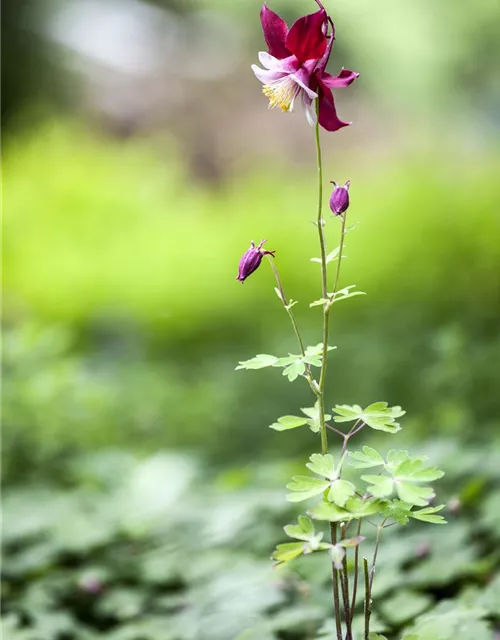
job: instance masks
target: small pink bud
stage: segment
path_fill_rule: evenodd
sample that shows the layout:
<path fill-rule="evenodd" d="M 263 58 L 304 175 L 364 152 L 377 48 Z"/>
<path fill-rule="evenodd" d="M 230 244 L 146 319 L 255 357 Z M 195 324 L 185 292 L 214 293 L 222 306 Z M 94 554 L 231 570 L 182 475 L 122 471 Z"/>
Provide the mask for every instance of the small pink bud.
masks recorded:
<path fill-rule="evenodd" d="M 455 496 L 448 501 L 447 508 L 449 512 L 455 514 L 459 512 L 462 506 L 459 497 Z"/>
<path fill-rule="evenodd" d="M 89 594 L 96 595 L 100 593 L 103 589 L 103 585 L 100 579 L 93 575 L 86 575 L 81 578 L 79 582 L 79 586 L 81 590 Z"/>
<path fill-rule="evenodd" d="M 330 209 L 334 215 L 342 215 L 346 211 L 349 206 L 349 191 L 350 181 L 347 181 L 343 187 L 337 185 L 334 181 L 330 182 L 334 185 L 334 189 L 330 197 Z"/>
<path fill-rule="evenodd" d="M 239 265 L 237 280 L 242 282 L 260 266 L 263 256 L 270 255 L 274 257 L 275 251 L 268 251 L 261 249 L 266 240 L 262 240 L 257 248 L 252 240 L 250 248 L 242 255 Z"/>
<path fill-rule="evenodd" d="M 431 552 L 431 546 L 429 541 L 422 541 L 417 548 L 416 553 L 416 557 L 420 559 L 423 559 L 429 556 Z"/>

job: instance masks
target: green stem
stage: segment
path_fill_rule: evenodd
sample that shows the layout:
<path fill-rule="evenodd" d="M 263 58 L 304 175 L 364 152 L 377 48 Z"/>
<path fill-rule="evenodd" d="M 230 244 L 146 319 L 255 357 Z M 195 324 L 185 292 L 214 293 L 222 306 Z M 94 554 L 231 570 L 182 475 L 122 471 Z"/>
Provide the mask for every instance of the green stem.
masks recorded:
<path fill-rule="evenodd" d="M 349 578 L 347 562 L 347 548 L 342 562 L 341 579 L 342 592 L 344 608 L 344 616 L 346 628 L 346 635 L 345 640 L 352 640 L 352 624 L 351 622 L 352 618 L 350 610 L 349 585 Z M 346 526 L 341 523 L 341 539 L 345 539 L 346 535 Z"/>
<path fill-rule="evenodd" d="M 322 297 L 328 300 L 328 285 L 326 251 L 326 244 L 324 230 L 324 223 L 322 215 L 323 205 L 323 174 L 319 124 L 317 121 L 315 128 L 315 138 L 317 157 L 318 189 L 318 200 L 316 225 L 317 225 L 320 248 L 321 268 Z M 323 455 L 328 454 L 328 439 L 325 415 L 325 388 L 327 365 L 330 303 L 326 301 L 323 306 L 323 326 L 322 359 L 317 394 L 319 409 L 319 414 L 321 449 Z M 339 572 L 332 564 L 333 595 L 337 640 L 342 640 L 342 627 L 340 613 Z M 336 545 L 337 531 L 337 525 L 333 522 L 330 527 L 332 545 Z M 335 288 L 339 281 L 341 256 L 339 255 L 335 280 Z M 342 226 L 341 251 L 343 246 L 343 238 L 345 231 L 345 215 Z M 350 619 L 346 610 L 346 624 L 349 629 Z"/>
<path fill-rule="evenodd" d="M 292 310 L 289 305 L 284 291 L 279 273 L 273 258 L 272 256 L 268 255 L 267 257 L 272 269 L 277 283 L 277 287 L 280 293 L 280 296 L 285 309 L 291 321 L 295 335 L 296 335 L 300 350 L 302 356 L 305 356 L 305 348 L 304 343 L 302 338 L 294 315 Z"/>
<path fill-rule="evenodd" d="M 267 257 L 273 271 L 283 306 L 289 317 L 298 342 L 301 355 L 305 358 L 305 346 L 294 314 L 285 294 L 279 273 L 273 257 L 269 255 Z M 310 365 L 306 364 L 306 377 L 313 392 L 317 395 L 317 385 L 314 380 L 311 371 Z"/>
<path fill-rule="evenodd" d="M 367 558 L 363 558 L 364 578 L 365 591 L 364 612 L 364 640 L 369 640 L 369 633 L 371 610 L 371 601 L 370 574 L 368 566 L 368 562 Z"/>
<path fill-rule="evenodd" d="M 318 185 L 317 226 L 319 238 L 321 261 L 322 298 L 328 298 L 327 283 L 326 245 L 324 231 L 324 222 L 322 217 L 323 197 L 323 179 L 322 156 L 320 137 L 319 124 L 317 123 L 315 127 L 315 138 L 317 157 Z M 329 307 L 326 303 L 323 307 L 323 332 L 322 364 L 320 372 L 320 379 L 318 385 L 318 395 L 321 447 L 323 456 L 328 452 L 328 444 L 327 429 L 325 423 L 325 406 L 324 391 L 328 350 L 329 314 Z"/>
<path fill-rule="evenodd" d="M 333 294 L 337 293 L 337 289 L 339 282 L 341 265 L 343 254 L 346 223 L 346 218 L 347 212 L 344 212 L 343 216 L 341 216 L 342 219 L 341 234 L 339 246 L 339 251 L 337 261 L 337 266 L 333 290 Z"/>
<path fill-rule="evenodd" d="M 340 613 L 340 605 L 339 582 L 338 571 L 335 567 L 332 561 L 332 577 L 333 589 L 334 611 L 337 640 L 342 640 L 342 629 Z M 337 540 L 337 523 L 330 523 L 331 540 L 333 545 L 335 545 Z"/>
<path fill-rule="evenodd" d="M 356 604 L 358 582 L 359 562 L 359 544 L 355 546 L 354 559 L 354 570 L 353 589 L 351 607 L 351 616 L 350 614 L 351 625 L 353 620 Z M 362 519 L 359 519 L 356 534 L 357 537 L 359 537 L 361 533 Z"/>
<path fill-rule="evenodd" d="M 372 589 L 373 583 L 378 552 L 380 543 L 380 539 L 382 531 L 387 520 L 387 517 L 382 522 L 377 528 L 377 532 L 372 564 L 370 571 L 370 592 Z"/>

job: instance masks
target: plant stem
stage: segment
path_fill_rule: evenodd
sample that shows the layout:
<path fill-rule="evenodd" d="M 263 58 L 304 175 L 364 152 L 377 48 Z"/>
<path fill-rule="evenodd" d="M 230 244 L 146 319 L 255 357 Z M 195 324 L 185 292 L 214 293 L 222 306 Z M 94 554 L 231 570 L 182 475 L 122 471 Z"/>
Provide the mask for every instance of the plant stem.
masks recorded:
<path fill-rule="evenodd" d="M 272 256 L 268 255 L 267 257 L 272 269 L 277 283 L 277 287 L 279 291 L 282 302 L 287 313 L 290 318 L 294 331 L 298 341 L 301 354 L 303 357 L 305 354 L 305 348 L 304 343 L 302 338 L 294 315 L 292 310 L 289 305 L 284 291 L 279 273 L 274 260 Z"/>
<path fill-rule="evenodd" d="M 297 324 L 295 316 L 285 294 L 278 269 L 272 256 L 268 255 L 267 257 L 273 271 L 283 306 L 289 317 L 299 345 L 300 352 L 303 357 L 305 356 L 305 346 Z M 311 371 L 310 365 L 306 364 L 306 377 L 313 392 L 317 395 L 317 385 L 314 380 Z"/>
<path fill-rule="evenodd" d="M 340 271 L 343 254 L 345 233 L 346 222 L 346 218 L 347 212 L 344 212 L 343 216 L 341 216 L 342 219 L 341 234 L 339 246 L 339 251 L 337 261 L 337 266 L 333 290 L 333 294 L 336 294 L 340 276 Z"/>
<path fill-rule="evenodd" d="M 358 583 L 359 561 L 359 544 L 355 546 L 354 559 L 354 570 L 353 589 L 351 607 L 351 612 L 350 619 L 352 625 L 356 603 L 357 591 Z M 359 537 L 361 533 L 362 519 L 359 519 L 356 534 L 357 537 Z"/>
<path fill-rule="evenodd" d="M 385 518 L 380 525 L 378 525 L 375 545 L 371 568 L 370 571 L 370 592 L 372 588 L 375 572 L 375 567 L 380 543 L 380 539 L 382 531 L 387 520 L 387 518 Z"/>
<path fill-rule="evenodd" d="M 321 256 L 322 293 L 323 298 L 327 298 L 328 294 L 327 289 L 327 274 L 326 251 L 326 244 L 324 234 L 324 222 L 322 218 L 323 194 L 323 181 L 322 154 L 320 140 L 319 122 L 315 127 L 315 137 L 317 157 L 318 185 L 317 225 L 319 237 Z"/>
<path fill-rule="evenodd" d="M 340 614 L 340 604 L 339 587 L 338 572 L 332 561 L 332 576 L 333 588 L 334 610 L 337 640 L 342 640 L 342 628 Z M 330 526 L 332 544 L 335 545 L 337 540 L 337 523 L 331 523 Z"/>
<path fill-rule="evenodd" d="M 369 633 L 371 610 L 371 597 L 370 578 L 367 558 L 363 557 L 364 579 L 365 590 L 364 613 L 364 618 L 365 622 L 364 629 L 364 640 L 369 640 Z"/>
<path fill-rule="evenodd" d="M 346 635 L 345 640 L 352 640 L 352 635 L 351 620 L 352 618 L 350 610 L 349 587 L 349 583 L 347 561 L 347 550 L 346 548 L 342 564 L 342 569 L 340 574 L 344 607 L 344 616 L 346 628 Z M 341 523 L 341 539 L 345 539 L 346 535 L 346 526 Z"/>
<path fill-rule="evenodd" d="M 321 259 L 321 268 L 322 298 L 328 298 L 327 283 L 326 245 L 324 233 L 324 223 L 322 218 L 323 196 L 323 180 L 322 157 L 320 139 L 319 122 L 315 127 L 315 137 L 317 157 L 318 185 L 318 194 L 317 217 L 316 221 L 319 239 Z M 318 387 L 318 397 L 320 429 L 321 444 L 322 454 L 325 455 L 328 451 L 328 446 L 327 429 L 325 423 L 325 404 L 324 391 L 328 350 L 329 312 L 329 307 L 326 302 L 323 306 L 323 337 L 322 362 Z"/>
<path fill-rule="evenodd" d="M 321 268 L 321 277 L 322 297 L 328 300 L 328 285 L 326 251 L 326 244 L 324 230 L 324 223 L 322 215 L 323 203 L 323 174 L 319 124 L 317 121 L 315 128 L 315 138 L 317 158 L 318 191 L 317 217 L 316 222 L 320 246 Z M 328 438 L 325 417 L 325 387 L 327 366 L 328 346 L 330 302 L 325 302 L 323 306 L 322 359 L 317 394 L 319 410 L 321 449 L 323 455 L 328 454 Z M 333 595 L 337 640 L 342 640 L 342 627 L 340 615 L 339 573 L 332 563 Z M 331 540 L 332 544 L 336 545 L 337 533 L 337 524 L 332 522 L 330 526 Z M 338 284 L 340 273 L 341 254 L 339 254 L 335 283 L 335 289 Z M 345 215 L 342 221 L 342 234 L 340 243 L 342 252 L 345 229 Z M 346 610 L 346 625 L 349 630 L 350 618 Z"/>

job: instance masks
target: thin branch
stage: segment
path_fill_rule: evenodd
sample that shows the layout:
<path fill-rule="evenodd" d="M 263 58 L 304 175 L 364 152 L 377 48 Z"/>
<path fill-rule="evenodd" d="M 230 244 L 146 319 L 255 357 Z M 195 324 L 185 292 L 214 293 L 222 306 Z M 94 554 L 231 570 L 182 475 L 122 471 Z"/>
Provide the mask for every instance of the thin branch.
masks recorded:
<path fill-rule="evenodd" d="M 340 603 L 339 588 L 338 571 L 335 567 L 332 561 L 332 573 L 333 589 L 334 611 L 337 639 L 342 640 L 342 628 L 340 614 Z M 336 523 L 331 523 L 330 526 L 332 544 L 336 545 L 337 539 L 337 527 Z"/>
<path fill-rule="evenodd" d="M 346 218 L 347 212 L 344 212 L 342 219 L 341 236 L 338 256 L 336 273 L 334 282 L 333 293 L 334 295 L 337 291 L 337 288 L 339 283 L 341 263 L 344 245 L 344 240 L 346 232 L 345 233 L 346 223 Z"/>
<path fill-rule="evenodd" d="M 280 293 L 280 298 L 287 313 L 291 321 L 293 329 L 297 339 L 302 357 L 305 357 L 305 346 L 297 324 L 295 316 L 285 294 L 279 273 L 275 261 L 271 255 L 266 255 L 270 264 L 274 274 L 278 289 Z M 312 375 L 310 365 L 306 363 L 306 374 L 305 376 L 313 392 L 317 396 L 317 386 Z"/>
<path fill-rule="evenodd" d="M 344 607 L 344 616 L 346 627 L 346 640 L 352 640 L 352 635 L 351 622 L 352 618 L 350 609 L 349 586 L 348 579 L 347 556 L 347 548 L 342 561 L 342 569 L 340 574 Z M 346 528 L 341 523 L 341 539 L 344 539 L 346 534 Z"/>
<path fill-rule="evenodd" d="M 364 578 L 365 593 L 364 608 L 364 640 L 369 640 L 371 608 L 371 595 L 370 580 L 368 564 L 368 560 L 364 556 L 363 560 Z"/>
<path fill-rule="evenodd" d="M 358 584 L 359 562 L 359 544 L 355 546 L 354 559 L 354 570 L 353 589 L 351 607 L 351 614 L 350 619 L 352 624 L 352 622 L 356 605 L 357 592 Z M 361 535 L 362 519 L 359 519 L 356 534 L 357 538 Z"/>
<path fill-rule="evenodd" d="M 375 568 L 379 549 L 381 533 L 388 518 L 385 518 L 380 525 L 378 525 L 375 545 L 371 568 L 370 571 L 370 592 L 372 588 L 375 572 Z"/>
<path fill-rule="evenodd" d="M 343 438 L 345 438 L 345 434 L 339 430 L 332 426 L 327 423 L 325 423 L 326 428 L 331 430 Z"/>

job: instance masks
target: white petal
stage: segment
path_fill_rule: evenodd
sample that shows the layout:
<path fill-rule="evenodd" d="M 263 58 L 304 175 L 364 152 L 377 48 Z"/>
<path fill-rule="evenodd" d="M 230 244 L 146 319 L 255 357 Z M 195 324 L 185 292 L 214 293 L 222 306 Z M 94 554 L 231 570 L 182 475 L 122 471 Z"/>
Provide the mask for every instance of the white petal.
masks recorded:
<path fill-rule="evenodd" d="M 294 80 L 304 91 L 309 97 L 309 98 L 314 99 L 318 97 L 318 94 L 308 87 L 297 75 L 298 74 L 291 74 L 291 76 Z"/>
<path fill-rule="evenodd" d="M 271 69 L 280 70 L 280 61 L 276 58 L 271 55 L 267 52 L 261 51 L 258 55 L 259 62 L 267 69 Z"/>
<path fill-rule="evenodd" d="M 316 103 L 314 100 L 308 104 L 304 101 L 304 106 L 305 110 L 306 118 L 311 127 L 315 127 L 317 123 Z"/>

